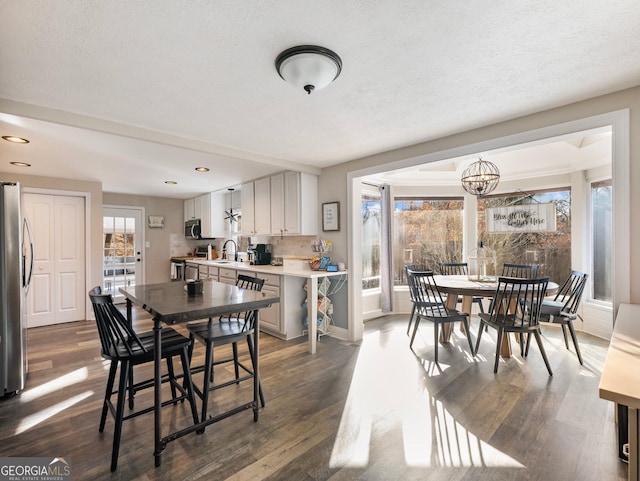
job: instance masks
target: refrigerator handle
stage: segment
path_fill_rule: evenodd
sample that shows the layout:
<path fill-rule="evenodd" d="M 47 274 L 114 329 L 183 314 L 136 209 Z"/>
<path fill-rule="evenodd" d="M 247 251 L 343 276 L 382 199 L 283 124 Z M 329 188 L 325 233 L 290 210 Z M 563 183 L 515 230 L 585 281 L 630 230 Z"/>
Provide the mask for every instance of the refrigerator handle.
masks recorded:
<path fill-rule="evenodd" d="M 23 281 L 25 289 L 25 294 L 28 292 L 32 278 L 34 266 L 34 252 L 33 237 L 31 227 L 29 221 L 25 216 L 24 221 L 24 225 L 27 231 L 29 239 L 30 257 L 30 266 L 28 278 L 26 276 L 26 269 L 23 274 L 25 278 Z M 23 265 L 24 263 L 24 253 L 23 255 Z"/>

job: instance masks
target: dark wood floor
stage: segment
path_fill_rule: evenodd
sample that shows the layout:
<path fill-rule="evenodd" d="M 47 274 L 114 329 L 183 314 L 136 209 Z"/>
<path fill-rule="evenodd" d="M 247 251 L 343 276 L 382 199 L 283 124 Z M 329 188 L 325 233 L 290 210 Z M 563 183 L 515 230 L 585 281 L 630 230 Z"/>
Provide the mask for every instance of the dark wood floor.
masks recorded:
<path fill-rule="evenodd" d="M 416 355 L 409 350 L 406 334 L 406 316 L 392 316 L 367 323 L 363 343 L 354 344 L 323 337 L 314 356 L 308 353 L 305 339 L 283 342 L 265 334 L 261 336 L 262 378 L 267 404 L 256 424 L 249 410 L 209 427 L 204 435 L 189 435 L 168 445 L 161 468 L 154 468 L 151 414 L 125 422 L 117 473 L 109 473 L 113 423 L 110 418 L 103 434 L 97 431 L 108 366 L 101 360 L 95 323 L 86 321 L 29 330 L 29 355 L 31 370 L 25 392 L 0 401 L 0 456 L 53 456 L 71 458 L 74 480 L 118 479 L 129 480 L 408 480 L 626 480 L 626 465 L 618 460 L 613 405 L 598 398 L 597 387 L 608 343 L 586 335 L 579 335 L 586 366 L 580 366 L 574 353 L 565 349 L 559 330 L 547 328 L 544 340 L 555 375 L 550 379 L 536 347 L 532 346 L 528 361 L 516 356 L 501 363 L 498 375 L 493 374 L 494 331 L 484 336 L 478 358 L 471 358 L 465 341 L 456 330 L 453 343 L 440 347 L 440 366 L 433 364 L 431 325 L 424 325 L 415 341 Z M 249 394 L 250 382 L 244 387 L 218 390 L 210 404 L 213 411 Z M 167 426 L 182 427 L 189 421 L 186 406 L 165 407 L 162 418 Z M 150 402 L 151 391 L 138 397 L 137 403 Z M 141 317 L 136 327 L 150 327 L 150 321 Z M 478 328 L 475 321 L 472 328 L 474 338 Z"/>

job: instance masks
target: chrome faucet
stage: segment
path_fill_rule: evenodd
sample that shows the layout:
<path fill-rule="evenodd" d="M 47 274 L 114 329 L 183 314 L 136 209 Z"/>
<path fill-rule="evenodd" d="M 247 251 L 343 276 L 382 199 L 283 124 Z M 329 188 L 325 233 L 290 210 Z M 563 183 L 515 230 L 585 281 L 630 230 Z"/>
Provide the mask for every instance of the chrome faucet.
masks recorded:
<path fill-rule="evenodd" d="M 232 239 L 230 239 L 226 241 L 225 242 L 222 250 L 224 259 L 228 259 L 227 256 L 227 251 L 226 247 L 229 242 L 233 243 L 234 247 L 234 259 L 237 263 L 238 259 L 238 254 L 237 243 Z"/>

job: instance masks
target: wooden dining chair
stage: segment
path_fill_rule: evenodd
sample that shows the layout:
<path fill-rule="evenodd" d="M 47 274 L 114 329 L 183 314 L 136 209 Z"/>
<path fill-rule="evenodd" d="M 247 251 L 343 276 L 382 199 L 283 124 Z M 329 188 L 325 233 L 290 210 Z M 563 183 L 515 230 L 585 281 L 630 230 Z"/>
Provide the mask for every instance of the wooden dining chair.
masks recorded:
<path fill-rule="evenodd" d="M 254 378 L 255 369 L 255 357 L 253 341 L 255 318 L 255 311 L 244 311 L 204 322 L 186 324 L 192 341 L 197 340 L 205 345 L 205 360 L 203 365 L 191 368 L 192 373 L 203 372 L 203 386 L 194 385 L 195 393 L 202 399 L 201 421 L 206 420 L 209 392 Z M 264 284 L 264 279 L 238 274 L 236 285 L 240 288 L 261 291 Z M 235 378 L 231 380 L 218 383 L 215 382 L 215 366 L 233 362 Z M 240 362 L 238 354 L 238 342 L 246 340 L 252 366 L 251 368 Z M 214 348 L 228 344 L 232 344 L 232 356 L 218 360 L 214 360 Z M 261 384 L 259 382 L 259 394 L 261 405 L 265 407 L 265 402 Z M 193 346 L 189 352 L 189 359 L 192 359 Z M 240 368 L 244 371 L 245 375 L 240 377 Z"/>
<path fill-rule="evenodd" d="M 440 271 L 442 275 L 463 275 L 468 276 L 468 263 L 440 263 Z M 472 301 L 473 304 L 477 304 L 481 313 L 484 313 L 483 298 L 478 296 L 473 296 Z M 463 297 L 459 295 L 457 303 L 462 303 Z"/>
<path fill-rule="evenodd" d="M 413 350 L 413 345 L 419 326 L 421 320 L 424 319 L 433 323 L 434 327 L 434 357 L 436 364 L 438 361 L 439 326 L 447 323 L 460 322 L 464 324 L 466 336 L 469 344 L 471 356 L 474 351 L 469 329 L 468 314 L 454 309 L 447 308 L 434 279 L 434 273 L 431 271 L 416 271 L 408 270 L 408 277 L 410 289 L 413 291 L 416 306 L 414 327 L 410 342 L 410 346 Z"/>
<path fill-rule="evenodd" d="M 477 354 L 485 325 L 497 329 L 497 337 L 494 368 L 494 373 L 497 373 L 503 339 L 503 334 L 513 332 L 519 334 L 520 351 L 522 356 L 526 357 L 524 341 L 524 337 L 533 334 L 535 337 L 550 376 L 553 374 L 547 358 L 541 338 L 539 321 L 542 302 L 545 296 L 549 278 L 530 279 L 499 277 L 491 309 L 489 313 L 480 314 L 480 324 L 476 344 L 475 353 Z"/>
<path fill-rule="evenodd" d="M 542 305 L 540 317 L 541 322 L 546 322 L 561 325 L 566 348 L 569 349 L 569 347 L 566 329 L 568 327 L 576 352 L 580 364 L 583 365 L 583 361 L 577 339 L 573 323 L 576 318 L 581 318 L 577 312 L 579 307 L 584 289 L 588 278 L 588 274 L 573 270 L 572 271 L 553 299 L 546 299 L 542 301 Z"/>
<path fill-rule="evenodd" d="M 116 471 L 123 421 L 153 411 L 153 406 L 135 411 L 125 416 L 124 411 L 128 382 L 131 374 L 130 367 L 154 362 L 154 331 L 137 333 L 115 305 L 111 294 L 103 294 L 99 285 L 88 292 L 93 308 L 102 349 L 102 357 L 111 361 L 100 420 L 99 431 L 103 433 L 108 410 L 114 416 L 115 422 L 112 450 L 111 471 Z M 162 358 L 166 360 L 168 373 L 161 381 L 171 383 L 172 398 L 161 405 L 175 404 L 185 398 L 189 401 L 194 423 L 199 422 L 189 364 L 188 349 L 191 343 L 189 339 L 170 328 L 163 328 L 162 333 Z M 154 378 L 135 382 L 129 389 L 131 393 L 154 386 Z M 179 382 L 175 374 L 173 360 L 176 356 L 180 358 L 183 371 L 183 381 Z M 117 390 L 113 390 L 117 368 L 121 371 Z M 111 397 L 117 395 L 116 406 L 112 404 Z M 130 398 L 130 409 L 133 409 L 133 398 Z"/>

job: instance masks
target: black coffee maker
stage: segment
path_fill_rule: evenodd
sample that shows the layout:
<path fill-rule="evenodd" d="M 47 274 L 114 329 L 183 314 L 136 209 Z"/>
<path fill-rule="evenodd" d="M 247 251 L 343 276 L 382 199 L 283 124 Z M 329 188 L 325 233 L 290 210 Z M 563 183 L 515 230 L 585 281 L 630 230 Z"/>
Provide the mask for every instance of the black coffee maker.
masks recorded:
<path fill-rule="evenodd" d="M 269 265 L 271 262 L 271 254 L 272 248 L 271 244 L 250 244 L 248 247 L 248 254 L 249 260 L 251 265 Z"/>

